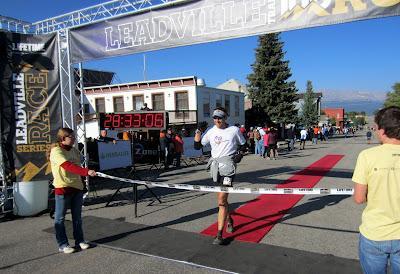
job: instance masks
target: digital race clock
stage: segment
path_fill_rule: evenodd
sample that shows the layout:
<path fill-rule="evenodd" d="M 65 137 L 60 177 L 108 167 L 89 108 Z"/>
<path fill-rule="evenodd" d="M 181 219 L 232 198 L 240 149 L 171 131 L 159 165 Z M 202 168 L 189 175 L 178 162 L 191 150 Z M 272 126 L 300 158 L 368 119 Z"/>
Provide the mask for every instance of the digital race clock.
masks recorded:
<path fill-rule="evenodd" d="M 100 113 L 100 129 L 166 129 L 166 112 L 162 111 L 161 112 L 149 111 L 142 111 L 144 112 L 121 113 Z"/>

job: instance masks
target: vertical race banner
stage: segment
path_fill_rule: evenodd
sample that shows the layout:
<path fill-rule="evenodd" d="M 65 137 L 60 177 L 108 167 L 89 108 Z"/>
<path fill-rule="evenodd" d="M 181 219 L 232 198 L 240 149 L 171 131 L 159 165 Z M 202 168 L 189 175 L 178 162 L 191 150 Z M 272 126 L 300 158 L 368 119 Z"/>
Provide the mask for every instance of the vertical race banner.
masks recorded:
<path fill-rule="evenodd" d="M 5 32 L 0 32 L 0 98 L 1 140 L 5 169 L 6 181 L 13 181 L 17 182 L 45 180 L 49 179 L 51 171 L 46 154 L 52 143 L 56 142 L 56 131 L 62 126 L 57 42 L 56 34 L 46 35 L 30 35 Z"/>

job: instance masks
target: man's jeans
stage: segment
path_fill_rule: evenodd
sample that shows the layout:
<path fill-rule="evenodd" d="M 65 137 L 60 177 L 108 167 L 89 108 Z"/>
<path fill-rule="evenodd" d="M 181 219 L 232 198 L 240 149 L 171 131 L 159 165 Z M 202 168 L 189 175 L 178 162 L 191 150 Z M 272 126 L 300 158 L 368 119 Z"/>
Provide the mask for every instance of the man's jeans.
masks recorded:
<path fill-rule="evenodd" d="M 388 273 L 386 272 L 388 260 L 390 262 L 392 273 L 400 273 L 400 240 L 377 241 L 373 241 L 366 238 L 360 234 L 359 239 L 359 253 L 360 261 L 364 274 L 381 274 Z"/>
<path fill-rule="evenodd" d="M 73 227 L 73 235 L 75 240 L 75 244 L 79 246 L 79 243 L 84 242 L 83 230 L 82 229 L 82 220 L 81 216 L 83 200 L 83 192 L 79 192 L 71 195 L 55 195 L 55 225 L 56 237 L 59 247 L 64 247 L 68 244 L 68 240 L 64 224 L 67 207 L 70 206 L 71 210 L 72 219 Z"/>
<path fill-rule="evenodd" d="M 294 150 L 295 139 L 290 139 L 289 142 L 289 146 L 290 150 Z"/>
<path fill-rule="evenodd" d="M 263 141 L 261 140 L 256 140 L 255 147 L 255 154 L 258 155 L 262 155 L 263 143 Z"/>

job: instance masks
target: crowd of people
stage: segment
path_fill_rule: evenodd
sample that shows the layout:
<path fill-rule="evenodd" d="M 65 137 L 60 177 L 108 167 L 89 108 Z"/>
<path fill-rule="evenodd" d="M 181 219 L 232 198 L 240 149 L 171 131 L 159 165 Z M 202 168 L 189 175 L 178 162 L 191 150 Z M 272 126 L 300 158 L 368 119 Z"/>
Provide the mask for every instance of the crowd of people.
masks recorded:
<path fill-rule="evenodd" d="M 169 169 L 170 166 L 174 163 L 175 167 L 179 168 L 181 165 L 181 158 L 184 151 L 184 143 L 183 138 L 181 133 L 174 131 L 171 127 L 166 130 L 161 130 L 160 133 L 160 139 L 159 139 L 161 159 L 164 164 L 165 169 Z M 174 162 L 175 159 L 175 164 Z"/>
<path fill-rule="evenodd" d="M 306 141 L 309 141 L 313 144 L 318 144 L 318 142 L 325 142 L 335 135 L 342 135 L 346 138 L 350 136 L 354 136 L 358 128 L 356 127 L 351 127 L 347 126 L 342 128 L 324 124 L 319 126 L 317 125 L 311 126 L 307 128 L 305 127 L 301 127 L 287 126 L 284 131 L 283 131 L 275 126 L 264 125 L 263 127 L 259 126 L 251 126 L 247 131 L 243 124 L 242 126 L 237 125 L 240 129 L 240 131 L 246 139 L 248 150 L 249 153 L 253 153 L 263 158 L 276 160 L 278 157 L 277 149 L 279 148 L 278 141 L 284 143 L 287 147 L 288 152 L 294 149 L 296 142 L 299 142 L 299 149 L 301 150 L 305 149 Z M 370 135 L 368 139 L 372 139 Z"/>

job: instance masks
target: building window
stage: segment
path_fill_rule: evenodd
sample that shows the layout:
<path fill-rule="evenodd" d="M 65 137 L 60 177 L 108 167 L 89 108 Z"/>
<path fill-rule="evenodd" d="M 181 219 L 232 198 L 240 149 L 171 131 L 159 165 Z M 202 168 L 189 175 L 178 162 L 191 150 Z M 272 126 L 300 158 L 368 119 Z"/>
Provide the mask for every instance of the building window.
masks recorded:
<path fill-rule="evenodd" d="M 113 106 L 114 112 L 124 112 L 124 103 L 122 95 L 121 97 L 113 97 Z"/>
<path fill-rule="evenodd" d="M 240 99 L 239 96 L 235 96 L 234 98 L 235 102 L 234 100 L 235 108 L 235 116 L 238 117 L 240 112 L 239 103 Z"/>
<path fill-rule="evenodd" d="M 181 118 L 179 119 L 185 118 L 189 118 L 189 112 L 183 110 L 187 110 L 189 109 L 188 105 L 188 92 L 186 91 L 182 92 L 176 92 L 175 95 L 175 104 L 177 113 L 177 118 Z"/>
<path fill-rule="evenodd" d="M 203 117 L 210 117 L 210 94 L 208 93 L 204 93 L 203 96 Z"/>
<path fill-rule="evenodd" d="M 152 97 L 152 102 L 153 110 L 158 111 L 165 110 L 164 101 L 164 94 L 153 94 Z"/>
<path fill-rule="evenodd" d="M 144 100 L 144 96 L 142 95 L 133 95 L 132 98 L 133 106 L 133 110 L 141 110 L 141 109 L 143 106 Z"/>
<path fill-rule="evenodd" d="M 90 105 L 86 103 L 84 105 L 84 113 L 90 113 Z"/>
<path fill-rule="evenodd" d="M 188 92 L 184 91 L 186 92 L 176 92 L 175 94 L 176 110 L 187 110 L 189 109 L 188 104 Z"/>
<path fill-rule="evenodd" d="M 103 98 L 96 98 L 95 100 L 95 104 L 96 112 L 99 113 L 105 113 L 105 99 Z"/>
<path fill-rule="evenodd" d="M 230 114 L 230 95 L 225 95 L 225 108 L 228 114 Z"/>
<path fill-rule="evenodd" d="M 222 107 L 222 95 L 220 94 L 216 94 L 216 107 Z"/>

